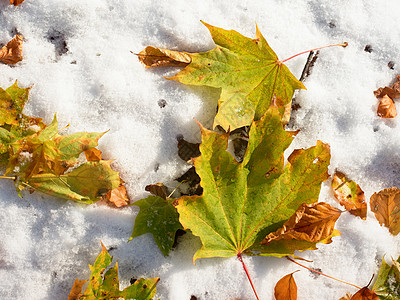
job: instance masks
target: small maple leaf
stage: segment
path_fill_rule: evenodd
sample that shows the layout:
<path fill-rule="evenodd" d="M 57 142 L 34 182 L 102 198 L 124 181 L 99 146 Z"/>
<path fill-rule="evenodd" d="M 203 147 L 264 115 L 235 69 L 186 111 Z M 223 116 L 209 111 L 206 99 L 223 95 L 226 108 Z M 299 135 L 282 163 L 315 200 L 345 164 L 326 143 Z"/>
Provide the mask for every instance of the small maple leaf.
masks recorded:
<path fill-rule="evenodd" d="M 342 206 L 352 214 L 361 218 L 365 220 L 367 215 L 367 204 L 365 200 L 365 196 L 363 191 L 357 183 L 346 178 L 345 174 L 339 172 L 335 172 L 331 185 L 334 193 L 335 198 L 337 199 Z"/>
<path fill-rule="evenodd" d="M 274 291 L 275 299 L 278 300 L 297 300 L 297 286 L 295 281 L 293 275 L 295 272 L 292 273 L 287 275 L 280 279 L 275 286 Z"/>
<path fill-rule="evenodd" d="M 142 278 L 136 281 L 131 285 L 121 291 L 119 290 L 118 263 L 113 267 L 104 272 L 111 263 L 112 259 L 103 243 L 102 243 L 102 251 L 98 256 L 94 264 L 89 266 L 91 273 L 89 284 L 83 294 L 81 292 L 82 286 L 88 280 L 82 281 L 76 279 L 69 296 L 68 300 L 91 299 L 95 300 L 118 299 L 131 299 L 152 300 L 156 292 L 156 286 L 160 278 L 146 279 Z"/>
<path fill-rule="evenodd" d="M 392 260 L 392 265 L 387 264 L 384 258 L 382 259 L 382 263 L 375 283 L 372 289 L 381 299 L 400 299 L 400 255 L 397 260 Z"/>
<path fill-rule="evenodd" d="M 393 235 L 397 235 L 400 231 L 400 189 L 396 187 L 391 187 L 393 188 L 388 188 L 381 191 L 372 195 L 370 201 L 370 205 L 372 212 L 374 212 L 375 216 L 381 225 L 383 224 L 390 229 L 389 230 Z"/>
<path fill-rule="evenodd" d="M 5 64 L 15 64 L 23 59 L 22 52 L 23 36 L 18 34 L 6 45 L 0 49 L 0 62 L 4 63 Z"/>
<path fill-rule="evenodd" d="M 397 116 L 397 113 L 395 104 L 393 100 L 388 95 L 384 95 L 380 100 L 379 105 L 378 103 L 377 114 L 378 116 L 384 118 L 393 118 Z"/>
<path fill-rule="evenodd" d="M 202 134 L 201 155 L 194 159 L 195 168 L 200 177 L 203 190 L 203 196 L 185 196 L 176 200 L 179 219 L 184 228 L 190 229 L 193 234 L 200 237 L 203 245 L 195 254 L 193 259 L 209 257 L 228 257 L 241 254 L 283 256 L 293 254 L 293 250 L 315 249 L 315 242 L 286 240 L 273 241 L 270 245 L 260 245 L 260 241 L 268 234 L 277 230 L 296 210 L 303 203 L 313 203 L 317 201 L 322 181 L 328 178 L 327 168 L 330 160 L 329 146 L 318 141 L 317 145 L 306 150 L 298 149 L 291 154 L 285 167 L 283 152 L 290 144 L 297 132 L 285 131 L 282 126 L 280 113 L 276 107 L 271 107 L 260 120 L 253 123 L 249 135 L 249 144 L 242 163 L 238 163 L 226 150 L 229 134 L 219 134 L 201 127 Z"/>
<path fill-rule="evenodd" d="M 284 115 L 285 107 L 289 104 L 296 89 L 305 89 L 304 85 L 296 79 L 286 66 L 280 61 L 256 26 L 256 39 L 248 38 L 233 30 L 225 30 L 202 22 L 209 30 L 214 41 L 217 46 L 213 50 L 203 53 L 194 53 L 178 52 L 191 58 L 185 60 L 185 64 L 189 63 L 182 71 L 169 79 L 175 80 L 184 84 L 195 85 L 203 85 L 222 89 L 218 105 L 218 112 L 214 121 L 214 127 L 219 125 L 226 130 L 233 130 L 240 127 L 250 125 L 252 121 L 259 119 L 274 101 L 280 108 L 281 115 Z M 152 47 L 146 49 L 139 54 L 139 59 L 144 63 L 149 60 L 148 66 L 164 64 L 165 50 Z M 158 62 L 153 60 L 158 56 L 153 54 L 148 58 L 144 55 L 151 50 L 162 58 Z"/>

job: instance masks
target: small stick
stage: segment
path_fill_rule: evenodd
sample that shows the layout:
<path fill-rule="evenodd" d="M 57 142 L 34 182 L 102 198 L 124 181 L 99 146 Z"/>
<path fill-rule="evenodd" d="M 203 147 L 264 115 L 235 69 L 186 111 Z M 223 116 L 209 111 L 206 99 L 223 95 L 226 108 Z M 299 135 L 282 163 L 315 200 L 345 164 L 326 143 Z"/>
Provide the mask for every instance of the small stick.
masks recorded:
<path fill-rule="evenodd" d="M 257 293 L 251 278 L 247 268 L 242 258 L 241 253 L 238 253 L 237 256 L 240 262 L 241 262 L 245 272 L 247 276 L 257 300 L 260 300 Z"/>
<path fill-rule="evenodd" d="M 297 262 L 290 258 L 291 257 L 286 256 L 287 259 L 296 264 L 304 268 L 308 269 L 308 270 L 316 273 L 327 277 L 343 283 L 350 285 L 359 289 L 363 289 L 362 288 L 354 284 L 341 280 L 331 276 L 325 274 L 317 271 L 308 267 L 305 266 Z"/>

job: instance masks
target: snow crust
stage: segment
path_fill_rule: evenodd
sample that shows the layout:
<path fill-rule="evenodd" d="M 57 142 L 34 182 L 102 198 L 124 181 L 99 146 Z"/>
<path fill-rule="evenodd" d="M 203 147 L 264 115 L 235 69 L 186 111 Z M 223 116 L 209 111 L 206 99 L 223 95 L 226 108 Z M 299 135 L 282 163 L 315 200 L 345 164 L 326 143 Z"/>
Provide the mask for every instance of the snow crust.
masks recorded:
<path fill-rule="evenodd" d="M 255 36 L 255 21 L 271 46 L 281 59 L 310 48 L 347 41 L 348 47 L 322 50 L 310 76 L 303 82 L 308 90 L 298 92 L 296 100 L 302 107 L 293 114 L 294 120 L 290 129 L 301 129 L 287 153 L 296 148 L 313 146 L 318 139 L 331 144 L 332 157 L 330 173 L 338 169 L 360 184 L 368 199 L 375 192 L 391 186 L 400 186 L 399 117 L 386 121 L 376 116 L 377 101 L 372 92 L 378 87 L 389 85 L 400 72 L 400 27 L 398 23 L 399 2 L 395 0 L 381 1 L 344 0 L 252 1 L 235 0 L 225 1 L 157 1 L 53 0 L 41 1 L 27 0 L 19 7 L 9 6 L 6 0 L 0 2 L 0 43 L 7 43 L 17 31 L 24 36 L 24 60 L 13 67 L 0 64 L 0 87 L 7 88 L 18 78 L 19 85 L 25 87 L 33 85 L 30 101 L 26 108 L 26 114 L 44 118 L 49 124 L 57 111 L 60 127 L 70 123 L 66 133 L 82 131 L 108 132 L 100 141 L 100 147 L 106 158 L 115 159 L 114 166 L 119 169 L 132 199 L 137 200 L 146 196 L 145 185 L 158 182 L 171 182 L 185 171 L 186 165 L 177 157 L 176 138 L 179 134 L 191 142 L 200 142 L 200 131 L 193 118 L 211 128 L 219 93 L 213 89 L 185 86 L 161 77 L 175 74 L 175 69 L 146 70 L 131 52 L 138 53 L 147 45 L 194 52 L 210 50 L 214 47 L 209 33 L 199 20 L 228 29 L 233 29 L 249 37 Z M 158 249 L 151 235 L 140 236 L 127 244 L 138 209 L 134 207 L 113 209 L 97 204 L 86 206 L 41 195 L 24 193 L 22 199 L 18 198 L 11 182 L 0 181 L 0 299 L 66 299 L 75 278 L 89 278 L 88 264 L 93 263 L 100 250 L 100 239 L 119 263 L 121 285 L 127 286 L 131 278 L 160 276 L 157 296 L 162 299 L 187 300 L 193 295 L 200 299 L 254 299 L 253 295 L 240 263 L 235 259 L 201 259 L 193 266 L 192 257 L 201 244 L 196 237 L 182 236 L 178 246 L 169 257 L 164 257 Z M 342 233 L 332 244 L 319 246 L 319 250 L 300 254 L 314 262 L 308 265 L 328 274 L 364 287 L 377 272 L 383 255 L 397 258 L 400 253 L 400 241 L 379 224 L 370 211 L 366 222 L 345 213 L 341 216 L 336 226 Z M 273 286 L 283 276 L 300 268 L 285 259 L 254 257 L 244 257 L 261 299 L 273 299 Z M 298 299 L 337 299 L 356 289 L 301 269 L 295 276 L 299 290 Z M 307 54 L 286 63 L 297 78 L 301 74 Z M 320 200 L 336 206 L 328 181 L 322 185 Z M 162 98 L 166 105 L 163 109 L 157 104 Z M 393 70 L 388 67 L 389 60 L 395 63 Z M 373 52 L 363 51 L 368 44 Z"/>

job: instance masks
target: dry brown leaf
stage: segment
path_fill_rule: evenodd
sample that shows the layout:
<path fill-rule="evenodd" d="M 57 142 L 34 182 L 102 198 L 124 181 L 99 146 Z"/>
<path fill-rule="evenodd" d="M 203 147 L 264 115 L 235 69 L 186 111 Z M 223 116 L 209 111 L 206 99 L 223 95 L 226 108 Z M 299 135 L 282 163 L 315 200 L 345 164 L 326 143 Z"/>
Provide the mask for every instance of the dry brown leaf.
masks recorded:
<path fill-rule="evenodd" d="M 87 161 L 100 161 L 101 159 L 101 157 L 102 151 L 96 148 L 92 148 L 84 151 Z"/>
<path fill-rule="evenodd" d="M 70 293 L 68 297 L 68 300 L 79 300 L 80 296 L 82 296 L 82 289 L 83 285 L 88 281 L 86 280 L 82 280 L 76 279 L 74 283 Z"/>
<path fill-rule="evenodd" d="M 353 181 L 351 181 L 342 173 L 337 171 L 334 175 L 331 185 L 336 198 L 342 206 L 352 214 L 366 220 L 367 210 L 367 205 L 364 193 L 358 184 Z"/>
<path fill-rule="evenodd" d="M 335 223 L 341 213 L 340 210 L 337 209 L 324 202 L 320 202 L 316 203 L 308 204 L 303 203 L 289 219 L 285 223 L 282 228 L 278 229 L 277 231 L 266 236 L 266 238 L 260 243 L 267 244 L 274 240 L 289 239 L 303 240 L 311 242 L 318 242 L 330 236 L 333 232 Z"/>
<path fill-rule="evenodd" d="M 276 300 L 296 300 L 297 298 L 297 286 L 295 281 L 293 275 L 295 272 L 292 273 L 287 275 L 281 278 L 277 283 L 274 290 L 274 293 Z"/>
<path fill-rule="evenodd" d="M 381 99 L 378 106 L 377 113 L 378 116 L 384 118 L 393 118 L 397 116 L 397 113 L 395 104 L 393 100 L 388 95 L 384 95 Z"/>
<path fill-rule="evenodd" d="M 113 203 L 116 207 L 122 207 L 128 205 L 130 202 L 125 186 L 121 184 L 119 187 L 114 189 L 110 191 L 106 194 L 106 198 L 109 202 Z"/>
<path fill-rule="evenodd" d="M 377 98 L 381 98 L 385 96 L 386 95 L 393 99 L 395 98 L 399 98 L 400 96 L 400 75 L 398 75 L 396 81 L 391 87 L 387 87 L 387 86 L 382 88 L 382 87 L 375 91 L 374 90 L 374 94 Z"/>
<path fill-rule="evenodd" d="M 15 64 L 23 59 L 22 52 L 23 36 L 17 34 L 9 43 L 0 49 L 0 62 L 7 64 Z"/>
<path fill-rule="evenodd" d="M 361 289 L 358 292 L 352 296 L 350 300 L 379 300 L 379 297 L 372 291 L 366 287 L 365 287 Z"/>
<path fill-rule="evenodd" d="M 22 4 L 24 0 L 10 0 L 10 4 L 14 4 L 12 5 L 17 6 L 21 4 L 21 2 Z"/>
<path fill-rule="evenodd" d="M 188 65 L 191 61 L 191 57 L 189 53 L 183 52 L 175 51 L 148 46 L 138 54 L 139 61 L 143 63 L 147 67 L 168 67 L 175 66 L 184 67 Z"/>
<path fill-rule="evenodd" d="M 400 189 L 396 187 L 385 189 L 377 193 L 375 193 L 371 196 L 370 203 L 371 210 L 374 212 L 376 218 L 382 226 L 383 223 L 389 230 L 393 235 L 397 235 L 400 231 Z"/>
<path fill-rule="evenodd" d="M 340 298 L 339 300 L 351 300 L 352 295 L 348 292 L 347 292 L 345 296 Z"/>
<path fill-rule="evenodd" d="M 169 195 L 169 192 L 167 187 L 162 183 L 157 183 L 155 184 L 147 185 L 145 188 L 145 190 L 149 192 L 153 195 L 158 196 L 164 199 L 167 199 Z"/>

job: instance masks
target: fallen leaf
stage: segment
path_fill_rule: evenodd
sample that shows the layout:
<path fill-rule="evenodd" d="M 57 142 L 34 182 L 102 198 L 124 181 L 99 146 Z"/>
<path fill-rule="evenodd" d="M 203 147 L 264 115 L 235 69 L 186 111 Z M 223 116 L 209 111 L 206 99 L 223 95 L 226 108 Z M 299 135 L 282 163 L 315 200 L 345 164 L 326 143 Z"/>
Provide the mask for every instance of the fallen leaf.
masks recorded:
<path fill-rule="evenodd" d="M 179 221 L 179 216 L 177 210 L 173 205 L 174 199 L 167 199 L 157 196 L 150 196 L 133 203 L 141 209 L 136 217 L 133 232 L 129 240 L 131 240 L 136 237 L 147 233 L 151 233 L 159 248 L 164 255 L 167 256 L 172 248 L 175 240 L 176 231 L 183 228 Z"/>
<path fill-rule="evenodd" d="M 226 130 L 233 130 L 240 127 L 250 125 L 253 120 L 259 120 L 264 113 L 274 101 L 280 109 L 280 115 L 284 114 L 285 106 L 289 104 L 296 89 L 305 89 L 304 85 L 294 77 L 287 67 L 280 61 L 257 27 L 255 40 L 248 38 L 233 30 L 225 30 L 221 28 L 215 27 L 203 22 L 210 32 L 217 47 L 212 50 L 204 53 L 187 53 L 191 58 L 191 62 L 180 72 L 169 79 L 175 80 L 184 84 L 206 86 L 222 89 L 218 105 L 218 112 L 214 120 L 214 127 L 219 125 Z"/>
<path fill-rule="evenodd" d="M 335 198 L 337 199 L 342 206 L 352 214 L 361 218 L 365 220 L 367 215 L 367 204 L 365 200 L 365 196 L 363 191 L 357 183 L 346 178 L 345 174 L 337 171 L 334 175 L 331 185 L 334 193 Z"/>
<path fill-rule="evenodd" d="M 120 184 L 120 186 L 116 188 L 113 189 L 107 193 L 105 197 L 107 201 L 111 202 L 112 203 L 117 207 L 122 207 L 128 205 L 130 201 L 128 196 L 127 191 L 124 185 Z"/>
<path fill-rule="evenodd" d="M 138 55 L 139 61 L 143 63 L 147 67 L 172 67 L 176 66 L 183 67 L 187 66 L 191 61 L 191 57 L 189 53 L 169 50 L 148 46 L 142 51 Z"/>
<path fill-rule="evenodd" d="M 97 161 L 101 160 L 101 157 L 102 151 L 96 148 L 91 148 L 84 151 L 87 161 Z"/>
<path fill-rule="evenodd" d="M 192 143 L 188 142 L 183 139 L 178 139 L 178 156 L 183 160 L 190 163 L 191 158 L 199 157 L 200 153 L 199 148 L 200 143 Z"/>
<path fill-rule="evenodd" d="M 340 298 L 339 300 L 351 300 L 352 295 L 350 293 L 346 293 L 346 295 L 345 296 Z"/>
<path fill-rule="evenodd" d="M 83 285 L 89 280 L 82 280 L 76 279 L 74 282 L 73 286 L 70 293 L 68 297 L 68 300 L 79 300 L 82 295 L 82 289 Z"/>
<path fill-rule="evenodd" d="M 0 62 L 11 65 L 17 63 L 23 59 L 22 52 L 23 37 L 22 36 L 17 34 L 9 43 L 0 49 Z M 19 5 L 20 3 L 16 4 L 13 5 Z"/>
<path fill-rule="evenodd" d="M 377 114 L 379 117 L 386 118 L 393 118 L 397 116 L 397 114 L 396 107 L 394 102 L 388 95 L 384 95 L 381 99 L 378 105 Z"/>
<path fill-rule="evenodd" d="M 158 196 L 164 199 L 167 199 L 170 193 L 169 192 L 167 187 L 162 183 L 155 183 L 157 184 L 147 185 L 145 188 L 145 190 L 149 192 L 153 195 Z"/>
<path fill-rule="evenodd" d="M 17 6 L 21 4 L 21 2 L 22 4 L 24 0 L 10 0 L 10 4 L 14 4 L 12 5 Z"/>
<path fill-rule="evenodd" d="M 376 218 L 382 226 L 383 223 L 389 230 L 393 235 L 397 235 L 400 231 L 400 190 L 396 187 L 391 187 L 393 188 L 388 188 L 381 191 L 372 195 L 370 201 L 370 205 L 372 212 L 374 212 Z"/>
<path fill-rule="evenodd" d="M 341 213 L 341 211 L 324 202 L 317 202 L 319 203 L 306 204 L 302 204 L 290 218 L 286 221 L 282 227 L 275 232 L 266 236 L 262 243 L 267 245 L 274 240 L 289 239 L 302 240 L 312 242 L 318 242 L 331 236 L 334 230 L 334 226 Z"/>
<path fill-rule="evenodd" d="M 395 82 L 391 87 L 387 87 L 387 86 L 382 88 L 382 87 L 375 91 L 374 90 L 374 94 L 377 98 L 381 98 L 385 96 L 386 95 L 392 99 L 400 97 L 400 75 L 398 75 Z"/>
<path fill-rule="evenodd" d="M 387 264 L 384 258 L 382 259 L 382 263 L 375 283 L 372 289 L 381 299 L 400 299 L 400 255 L 397 260 L 393 261 L 392 265 Z"/>
<path fill-rule="evenodd" d="M 330 160 L 329 146 L 319 141 L 316 146 L 306 149 L 294 150 L 284 167 L 284 151 L 290 144 L 297 132 L 285 131 L 281 124 L 281 116 L 277 108 L 272 106 L 260 120 L 253 123 L 249 133 L 249 143 L 243 162 L 239 164 L 227 150 L 229 134 L 219 134 L 201 127 L 202 141 L 200 148 L 201 155 L 194 159 L 195 168 L 200 177 L 203 190 L 202 196 L 185 196 L 176 200 L 179 219 L 185 229 L 190 229 L 193 234 L 200 237 L 203 246 L 195 254 L 193 260 L 209 257 L 230 257 L 243 253 L 254 255 L 283 256 L 293 254 L 294 250 L 302 250 L 314 248 L 316 243 L 305 241 L 277 241 L 273 246 L 259 245 L 266 235 L 277 230 L 296 210 L 303 203 L 315 203 L 318 199 L 321 183 L 328 178 L 327 168 Z M 254 250 L 253 245 L 258 246 Z"/>
<path fill-rule="evenodd" d="M 366 287 L 365 287 L 361 289 L 358 292 L 352 296 L 350 300 L 379 300 L 379 297 L 372 291 Z"/>
<path fill-rule="evenodd" d="M 79 286 L 80 284 L 80 289 L 85 281 L 76 280 L 70 294 L 68 299 L 93 300 L 121 299 L 129 299 L 152 300 L 156 292 L 156 286 L 160 278 L 146 279 L 142 278 L 136 281 L 131 285 L 121 291 L 119 289 L 118 266 L 117 262 L 114 267 L 112 267 L 103 275 L 104 272 L 111 263 L 112 259 L 103 243 L 102 244 L 102 251 L 98 256 L 94 264 L 95 265 L 89 265 L 91 272 L 89 283 L 83 295 L 82 294 L 77 296 Z"/>
<path fill-rule="evenodd" d="M 296 300 L 297 298 L 297 286 L 293 276 L 294 272 L 292 273 L 287 275 L 280 279 L 275 286 L 274 291 L 275 299 L 278 300 Z"/>

